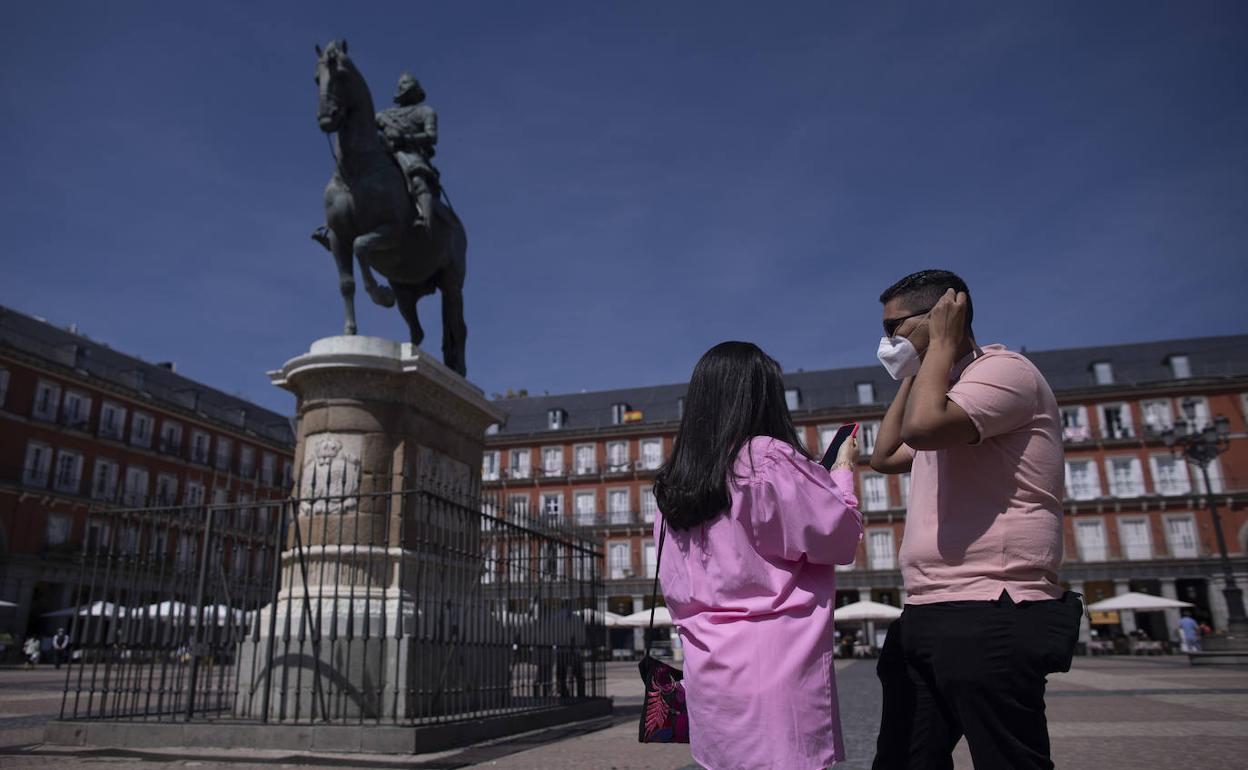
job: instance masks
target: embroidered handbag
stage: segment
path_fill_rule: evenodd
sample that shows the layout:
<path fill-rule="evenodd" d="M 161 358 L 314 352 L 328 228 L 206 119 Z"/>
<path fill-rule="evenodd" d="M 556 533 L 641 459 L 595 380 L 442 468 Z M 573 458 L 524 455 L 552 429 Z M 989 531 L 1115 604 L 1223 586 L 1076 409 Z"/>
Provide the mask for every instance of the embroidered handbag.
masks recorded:
<path fill-rule="evenodd" d="M 649 627 L 646 634 L 646 652 L 639 664 L 639 670 L 645 689 L 645 693 L 639 727 L 639 741 L 643 743 L 689 743 L 689 726 L 682 671 L 651 657 L 650 648 L 657 600 L 658 574 L 666 532 L 666 521 L 662 524 L 656 563 L 656 572 L 652 594 L 652 607 Z"/>

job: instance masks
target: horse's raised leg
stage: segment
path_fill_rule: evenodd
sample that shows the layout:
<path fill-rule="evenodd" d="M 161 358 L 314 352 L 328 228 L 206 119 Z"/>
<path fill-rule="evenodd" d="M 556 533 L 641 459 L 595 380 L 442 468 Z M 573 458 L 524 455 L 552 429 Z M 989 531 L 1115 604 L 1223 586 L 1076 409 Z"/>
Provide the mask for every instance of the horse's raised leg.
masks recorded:
<path fill-rule="evenodd" d="M 466 346 L 467 328 L 465 323 L 462 287 L 462 276 L 456 276 L 445 270 L 440 275 L 446 277 L 438 284 L 442 294 L 443 360 L 446 366 L 462 376 L 466 376 Z"/>
<path fill-rule="evenodd" d="M 423 295 L 420 289 L 409 284 L 394 283 L 394 290 L 397 300 L 398 309 L 408 324 L 410 333 L 410 339 L 413 345 L 418 346 L 424 341 L 424 331 L 420 324 L 417 313 L 417 303 L 419 299 Z"/>
<path fill-rule="evenodd" d="M 358 259 L 366 291 L 375 304 L 385 307 L 395 306 L 395 293 L 391 287 L 379 285 L 372 274 L 371 265 L 371 252 L 397 242 L 400 232 L 398 227 L 391 225 L 383 225 L 374 231 L 357 237 L 353 245 L 354 251 Z"/>
<path fill-rule="evenodd" d="M 339 272 L 339 285 L 345 308 L 344 335 L 355 335 L 357 331 L 357 326 L 354 303 L 355 282 L 354 277 L 354 261 L 349 241 L 340 237 L 331 229 L 328 233 L 329 245 Z"/>

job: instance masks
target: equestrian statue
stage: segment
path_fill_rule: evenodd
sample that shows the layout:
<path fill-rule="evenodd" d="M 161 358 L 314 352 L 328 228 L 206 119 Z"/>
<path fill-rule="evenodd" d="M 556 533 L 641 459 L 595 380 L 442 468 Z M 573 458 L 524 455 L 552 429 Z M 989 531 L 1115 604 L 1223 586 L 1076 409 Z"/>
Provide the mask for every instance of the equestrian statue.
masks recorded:
<path fill-rule="evenodd" d="M 393 100 L 398 105 L 376 114 L 368 85 L 347 55 L 347 42 L 342 39 L 317 48 L 318 125 L 331 139 L 335 168 L 324 192 L 326 224 L 311 236 L 330 251 L 337 264 L 346 317 L 343 334 L 356 335 L 354 261 L 358 261 L 365 291 L 376 304 L 387 307 L 396 305 L 409 326 L 412 344 L 419 345 L 425 337 L 417 315 L 417 300 L 438 290 L 442 293 L 443 363 L 461 375 L 466 375 L 465 347 L 467 331 L 462 309 L 467 245 L 464 227 L 442 192 L 439 173 L 432 163 L 437 136 L 437 113 L 424 102 L 425 93 L 417 79 L 404 72 Z M 389 280 L 389 286 L 379 285 L 373 274 L 374 269 Z"/>

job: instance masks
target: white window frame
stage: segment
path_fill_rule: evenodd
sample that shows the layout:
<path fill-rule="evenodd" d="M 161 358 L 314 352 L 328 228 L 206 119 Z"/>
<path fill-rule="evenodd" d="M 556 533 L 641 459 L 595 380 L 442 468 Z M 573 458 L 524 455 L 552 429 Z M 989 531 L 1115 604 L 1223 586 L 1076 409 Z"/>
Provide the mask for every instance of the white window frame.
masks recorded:
<path fill-rule="evenodd" d="M 156 487 L 156 501 L 159 506 L 171 506 L 175 505 L 177 501 L 178 485 L 178 478 L 175 474 L 165 473 L 158 473 Z"/>
<path fill-rule="evenodd" d="M 607 441 L 606 448 L 606 460 L 608 472 L 624 472 L 629 469 L 630 455 L 630 442 L 626 440 Z"/>
<path fill-rule="evenodd" d="M 1127 561 L 1141 561 L 1153 559 L 1154 554 L 1152 540 L 1151 523 L 1148 516 L 1118 516 L 1117 524 L 1122 556 Z M 1144 537 L 1142 542 L 1128 542 L 1127 535 L 1128 530 L 1141 532 Z M 1140 529 L 1135 529 L 1135 525 L 1140 525 Z"/>
<path fill-rule="evenodd" d="M 663 441 L 662 437 L 652 438 L 642 438 L 639 443 L 640 467 L 645 470 L 657 470 L 662 464 L 664 459 L 663 454 Z M 647 448 L 653 448 L 654 452 L 648 452 Z"/>
<path fill-rule="evenodd" d="M 135 410 L 131 419 L 131 426 L 130 441 L 131 445 L 147 448 L 151 447 L 156 422 L 153 415 L 144 411 Z"/>
<path fill-rule="evenodd" d="M 276 455 L 269 452 L 262 452 L 260 470 L 261 475 L 260 479 L 262 485 L 273 487 L 276 469 Z"/>
<path fill-rule="evenodd" d="M 507 499 L 507 513 L 509 518 L 523 520 L 527 520 L 531 514 L 532 501 L 530 495 L 526 493 L 519 494 L 510 494 Z"/>
<path fill-rule="evenodd" d="M 576 523 L 580 526 L 591 526 L 595 524 L 597 519 L 596 503 L 597 497 L 596 492 L 592 490 L 582 490 L 574 493 L 574 512 Z"/>
<path fill-rule="evenodd" d="M 633 576 L 634 569 L 632 563 L 631 543 L 626 540 L 613 540 L 608 542 L 608 567 L 610 579 L 619 580 Z"/>
<path fill-rule="evenodd" d="M 92 399 L 88 394 L 78 390 L 68 389 L 65 393 L 63 399 L 62 419 L 65 426 L 70 429 L 86 431 L 89 427 Z"/>
<path fill-rule="evenodd" d="M 547 426 L 549 430 L 559 430 L 565 427 L 567 414 L 566 411 L 560 408 L 547 409 L 548 424 Z"/>
<path fill-rule="evenodd" d="M 1080 458 L 1076 457 L 1065 460 L 1065 489 L 1067 499 L 1080 501 L 1097 499 L 1103 496 L 1103 489 L 1098 464 L 1093 457 Z M 1073 483 L 1072 465 L 1077 464 L 1087 468 L 1090 475 L 1090 485 L 1076 487 Z"/>
<path fill-rule="evenodd" d="M 60 402 L 62 389 L 61 384 L 40 378 L 36 383 L 35 396 L 32 405 L 32 417 L 49 422 L 56 422 L 60 413 Z"/>
<path fill-rule="evenodd" d="M 562 445 L 552 446 L 549 445 L 541 447 L 542 469 L 544 476 L 564 476 L 564 449 Z"/>
<path fill-rule="evenodd" d="M 293 480 L 293 466 L 292 461 L 288 459 L 284 459 L 282 465 L 282 489 L 288 489 L 291 487 Z"/>
<path fill-rule="evenodd" d="M 856 384 L 857 398 L 858 405 L 871 405 L 876 403 L 876 396 L 874 382 L 860 382 Z"/>
<path fill-rule="evenodd" d="M 63 545 L 69 542 L 72 534 L 73 517 L 69 514 L 63 512 L 49 511 L 45 525 L 45 541 L 47 546 L 52 547 Z M 54 527 L 54 523 L 61 525 Z"/>
<path fill-rule="evenodd" d="M 1168 355 L 1167 362 L 1170 368 L 1173 379 L 1188 379 L 1192 377 L 1190 357 L 1186 354 Z"/>
<path fill-rule="evenodd" d="M 630 410 L 630 406 L 625 403 L 618 402 L 611 405 L 611 410 L 612 424 L 616 425 L 625 424 L 624 415 Z"/>
<path fill-rule="evenodd" d="M 1173 427 L 1174 421 L 1174 412 L 1172 398 L 1142 400 L 1139 404 L 1143 435 L 1156 434 Z"/>
<path fill-rule="evenodd" d="M 1183 419 L 1186 420 L 1186 415 L 1182 413 L 1182 405 L 1184 401 L 1191 400 L 1195 402 L 1196 408 L 1196 417 L 1194 421 L 1188 424 L 1189 431 L 1198 431 L 1202 430 L 1209 425 L 1213 425 L 1213 418 L 1208 399 L 1204 396 L 1178 398 L 1178 410 L 1182 415 Z"/>
<path fill-rule="evenodd" d="M 115 401 L 103 400 L 97 430 L 97 436 L 120 441 L 124 439 L 127 408 Z"/>
<path fill-rule="evenodd" d="M 508 469 L 509 477 L 513 479 L 526 479 L 532 476 L 531 450 L 527 448 L 515 448 L 510 450 L 509 455 L 509 467 Z"/>
<path fill-rule="evenodd" d="M 84 455 L 80 452 L 62 448 L 57 451 L 55 470 L 52 481 L 54 489 L 60 492 L 76 495 L 80 488 L 82 471 L 84 463 Z M 68 469 L 65 464 L 67 460 L 69 464 Z"/>
<path fill-rule="evenodd" d="M 1063 441 L 1067 443 L 1077 443 L 1087 441 L 1092 437 L 1088 415 L 1087 405 L 1066 405 L 1059 408 L 1060 416 L 1062 423 L 1062 429 Z M 1074 424 L 1068 425 L 1068 417 L 1073 419 Z"/>
<path fill-rule="evenodd" d="M 606 490 L 607 516 L 610 524 L 630 524 L 631 491 L 629 487 L 613 487 Z M 618 503 L 622 496 L 623 504 Z"/>
<path fill-rule="evenodd" d="M 868 457 L 872 454 L 881 424 L 880 420 L 870 420 L 861 422 L 858 437 L 861 456 Z"/>
<path fill-rule="evenodd" d="M 486 481 L 493 481 L 498 480 L 500 476 L 499 471 L 501 459 L 499 450 L 489 450 L 483 453 L 482 466 L 482 479 Z"/>
<path fill-rule="evenodd" d="M 1210 485 L 1214 494 L 1220 494 L 1224 492 L 1225 488 L 1220 460 L 1215 459 L 1210 462 L 1208 466 L 1210 481 Z M 1205 487 L 1203 475 L 1198 467 L 1193 467 L 1189 470 L 1194 478 L 1193 486 L 1198 494 L 1205 494 Z"/>
<path fill-rule="evenodd" d="M 199 464 L 206 465 L 210 463 L 212 459 L 211 448 L 211 436 L 208 432 L 197 429 L 192 429 L 191 434 L 190 449 L 189 447 L 191 461 Z"/>
<path fill-rule="evenodd" d="M 134 465 L 130 465 L 126 467 L 123 491 L 123 499 L 125 504 L 136 507 L 145 506 L 149 495 L 150 487 L 150 475 L 146 467 Z"/>
<path fill-rule="evenodd" d="M 1098 416 L 1100 423 L 1100 429 L 1101 437 L 1107 440 L 1119 440 L 1135 438 L 1136 434 L 1131 406 L 1129 402 L 1106 402 L 1098 405 Z M 1111 432 L 1109 413 L 1113 409 L 1119 416 L 1119 426 Z"/>
<path fill-rule="evenodd" d="M 1114 372 L 1112 362 L 1104 361 L 1093 362 L 1092 367 L 1095 384 L 1099 386 L 1114 385 Z"/>
<path fill-rule="evenodd" d="M 658 513 L 658 507 L 652 486 L 646 485 L 639 488 L 638 493 L 640 503 L 639 506 L 643 523 L 653 523 Z"/>
<path fill-rule="evenodd" d="M 893 570 L 897 568 L 897 555 L 895 535 L 891 527 L 883 528 L 868 528 L 866 532 L 867 547 L 870 567 L 873 570 Z"/>
<path fill-rule="evenodd" d="M 642 553 L 643 567 L 645 578 L 652 579 L 656 576 L 657 566 L 657 555 L 656 544 L 653 539 L 645 539 L 642 544 Z"/>
<path fill-rule="evenodd" d="M 1076 518 L 1073 529 L 1076 543 L 1076 551 L 1081 562 L 1091 563 L 1109 561 L 1107 532 L 1104 519 L 1100 517 Z M 1080 536 L 1080 532 L 1088 532 L 1094 529 L 1099 533 L 1099 543 L 1090 543 Z"/>
<path fill-rule="evenodd" d="M 887 477 L 879 473 L 870 472 L 860 474 L 860 485 L 862 492 L 863 511 L 879 511 L 888 510 L 891 506 L 891 498 L 888 487 Z"/>
<path fill-rule="evenodd" d="M 1163 519 L 1168 550 L 1171 556 L 1175 558 L 1198 558 L 1200 549 L 1199 531 L 1194 514 L 1190 513 L 1164 514 Z M 1190 542 L 1184 542 L 1186 533 L 1176 531 L 1172 523 L 1188 525 L 1183 527 L 1190 535 Z"/>
<path fill-rule="evenodd" d="M 803 449 L 807 449 L 807 435 L 806 426 L 802 425 L 796 425 L 795 423 L 794 428 L 795 434 L 798 440 L 798 448 Z"/>
<path fill-rule="evenodd" d="M 907 509 L 910 501 L 911 481 L 911 472 L 905 472 L 898 475 L 898 484 L 900 495 L 900 508 Z"/>
<path fill-rule="evenodd" d="M 573 462 L 575 474 L 579 476 L 592 475 L 596 473 L 596 444 L 576 444 L 573 448 Z M 587 453 L 588 456 L 587 461 L 585 456 Z"/>
<path fill-rule="evenodd" d="M 117 462 L 104 458 L 96 458 L 93 468 L 91 483 L 91 497 L 98 500 L 112 501 L 116 499 L 117 490 L 120 473 L 120 466 Z"/>
<path fill-rule="evenodd" d="M 46 489 L 51 479 L 51 471 L 54 452 L 53 447 L 43 442 L 35 441 L 28 441 L 22 475 L 23 485 Z"/>
<path fill-rule="evenodd" d="M 817 429 L 818 437 L 818 453 L 821 457 L 827 450 L 840 425 L 819 425 Z"/>
<path fill-rule="evenodd" d="M 230 438 L 218 435 L 216 439 L 216 446 L 213 455 L 215 468 L 220 471 L 229 471 L 233 455 L 233 442 Z"/>
<path fill-rule="evenodd" d="M 162 453 L 176 455 L 180 454 L 181 449 L 182 431 L 182 425 L 174 420 L 162 420 L 160 431 L 159 449 Z"/>
<path fill-rule="evenodd" d="M 239 450 L 239 475 L 246 479 L 251 479 L 255 477 L 257 469 L 256 462 L 256 451 L 255 447 L 245 444 L 240 443 Z"/>
<path fill-rule="evenodd" d="M 540 502 L 543 519 L 548 520 L 552 518 L 557 519 L 562 517 L 563 511 L 563 495 L 560 491 L 555 493 L 541 493 L 540 498 Z"/>
<path fill-rule="evenodd" d="M 801 391 L 797 388 L 785 388 L 785 398 L 786 406 L 790 412 L 799 410 L 801 406 Z"/>
<path fill-rule="evenodd" d="M 1163 496 L 1173 496 L 1190 494 L 1193 487 L 1187 463 L 1183 457 L 1166 453 L 1150 454 L 1149 461 L 1154 493 Z M 1172 465 L 1176 471 L 1173 479 L 1164 479 L 1161 470 L 1162 460 L 1168 466 Z"/>
<path fill-rule="evenodd" d="M 1135 455 L 1114 455 L 1105 458 L 1104 468 L 1109 487 L 1109 496 L 1117 498 L 1131 498 L 1143 496 L 1146 492 L 1143 478 L 1142 465 L 1139 457 Z M 1116 465 L 1122 461 L 1129 461 L 1133 476 L 1130 488 L 1124 488 L 1115 471 Z"/>
<path fill-rule="evenodd" d="M 185 486 L 184 499 L 184 505 L 194 507 L 203 505 L 205 498 L 206 489 L 204 484 L 199 481 L 188 481 Z"/>

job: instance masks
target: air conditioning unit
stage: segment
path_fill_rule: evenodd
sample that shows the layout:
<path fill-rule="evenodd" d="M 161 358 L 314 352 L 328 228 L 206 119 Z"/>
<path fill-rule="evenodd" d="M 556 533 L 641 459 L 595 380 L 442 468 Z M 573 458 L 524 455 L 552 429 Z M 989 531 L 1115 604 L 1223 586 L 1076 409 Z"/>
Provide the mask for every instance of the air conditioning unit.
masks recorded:
<path fill-rule="evenodd" d="M 638 460 L 634 462 L 634 470 L 646 470 L 645 466 L 644 461 Z"/>

